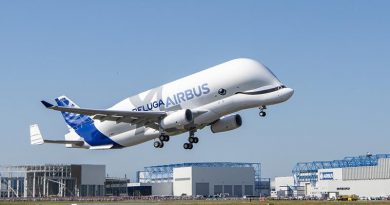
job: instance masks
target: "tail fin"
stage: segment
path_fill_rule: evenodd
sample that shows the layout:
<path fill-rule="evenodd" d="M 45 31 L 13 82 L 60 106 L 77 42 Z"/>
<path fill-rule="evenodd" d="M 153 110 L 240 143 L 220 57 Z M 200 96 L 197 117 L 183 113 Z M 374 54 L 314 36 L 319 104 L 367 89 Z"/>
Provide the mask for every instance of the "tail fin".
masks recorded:
<path fill-rule="evenodd" d="M 84 115 L 72 113 L 65 112 L 61 112 L 66 122 L 71 128 L 76 129 L 85 124 L 93 122 L 93 120 L 89 117 Z M 68 107 L 72 107 L 79 108 L 79 106 L 77 105 L 71 100 L 67 97 L 65 96 L 61 96 L 55 99 L 55 100 L 58 106 Z"/>

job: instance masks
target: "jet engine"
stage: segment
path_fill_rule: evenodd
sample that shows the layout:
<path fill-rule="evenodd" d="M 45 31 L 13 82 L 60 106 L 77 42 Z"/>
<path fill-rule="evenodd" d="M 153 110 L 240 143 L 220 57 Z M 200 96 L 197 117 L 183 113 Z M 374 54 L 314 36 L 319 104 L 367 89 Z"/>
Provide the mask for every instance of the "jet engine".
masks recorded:
<path fill-rule="evenodd" d="M 242 119 L 240 115 L 239 114 L 235 114 L 235 115 L 224 116 L 211 125 L 211 131 L 214 133 L 216 133 L 228 131 L 238 128 L 242 125 Z"/>
<path fill-rule="evenodd" d="M 183 110 L 181 110 L 168 114 L 165 118 L 164 117 L 160 123 L 161 128 L 166 129 L 175 128 L 179 128 L 184 126 L 187 125 L 193 121 L 193 114 L 191 110 L 187 109 Z"/>

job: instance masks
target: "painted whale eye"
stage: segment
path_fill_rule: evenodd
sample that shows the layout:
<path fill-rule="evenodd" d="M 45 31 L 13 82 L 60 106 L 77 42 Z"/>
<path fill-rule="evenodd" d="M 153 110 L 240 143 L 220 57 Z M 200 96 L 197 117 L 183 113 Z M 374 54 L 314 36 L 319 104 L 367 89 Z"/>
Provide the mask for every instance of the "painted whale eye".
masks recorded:
<path fill-rule="evenodd" d="M 218 90 L 218 93 L 221 95 L 225 95 L 227 91 L 225 90 L 227 89 L 221 88 Z"/>

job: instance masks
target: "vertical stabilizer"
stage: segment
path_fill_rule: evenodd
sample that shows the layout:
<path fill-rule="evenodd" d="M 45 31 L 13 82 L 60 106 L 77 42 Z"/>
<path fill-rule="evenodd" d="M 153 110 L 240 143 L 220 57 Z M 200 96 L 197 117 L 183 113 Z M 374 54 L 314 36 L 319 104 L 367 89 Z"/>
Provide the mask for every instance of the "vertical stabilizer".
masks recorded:
<path fill-rule="evenodd" d="M 93 120 L 88 116 L 83 115 L 79 114 L 65 112 L 61 112 L 67 124 L 72 128 L 76 130 L 77 129 L 81 126 L 85 124 L 93 122 Z M 58 106 L 67 107 L 71 107 L 78 108 L 80 107 L 67 97 L 65 96 L 61 96 L 55 99 L 55 100 Z"/>

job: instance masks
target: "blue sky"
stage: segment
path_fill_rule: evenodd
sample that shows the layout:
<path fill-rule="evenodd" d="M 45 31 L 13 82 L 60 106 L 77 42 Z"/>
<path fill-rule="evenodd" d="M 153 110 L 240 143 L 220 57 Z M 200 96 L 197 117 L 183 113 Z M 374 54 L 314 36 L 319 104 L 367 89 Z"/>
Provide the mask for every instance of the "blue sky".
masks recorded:
<path fill-rule="evenodd" d="M 390 59 L 390 1 L 0 1 L 0 111 L 2 115 L 0 121 L 1 133 L 0 164 L 69 163 L 93 163 L 106 164 L 109 175 L 134 177 L 135 171 L 149 165 L 183 162 L 214 161 L 236 161 L 261 162 L 263 166 L 263 177 L 270 177 L 288 175 L 297 161 L 329 160 L 363 154 L 368 151 L 375 153 L 390 153 L 389 117 Z M 62 139 L 67 129 L 60 114 L 43 108 L 39 101 L 43 99 L 50 100 L 64 94 L 83 107 L 106 108 L 126 97 L 237 57 L 248 57 L 261 61 L 271 69 L 283 83 L 295 89 L 295 94 L 288 102 L 269 107 L 267 118 L 259 118 L 257 109 L 241 111 L 244 123 L 241 128 L 227 133 L 213 134 L 207 128 L 199 132 L 200 142 L 192 151 L 183 150 L 182 145 L 186 139 L 186 135 L 174 137 L 164 149 L 154 149 L 151 142 L 122 150 L 104 151 L 73 150 L 57 145 L 33 146 L 29 144 L 28 125 L 39 122 L 42 132 L 49 138 Z"/>

